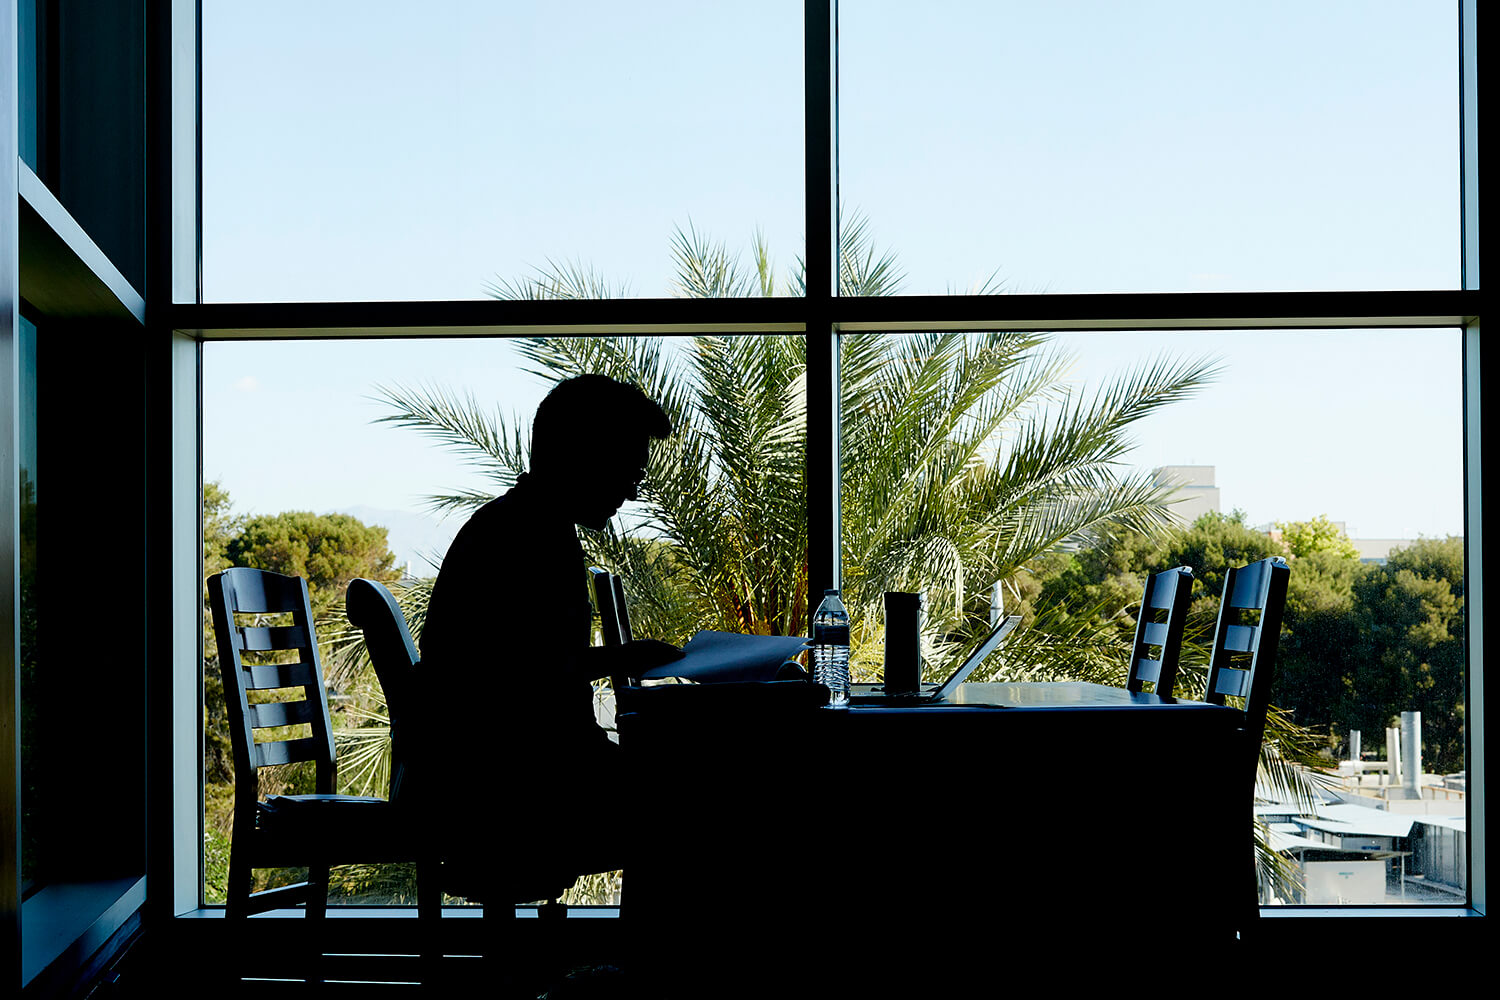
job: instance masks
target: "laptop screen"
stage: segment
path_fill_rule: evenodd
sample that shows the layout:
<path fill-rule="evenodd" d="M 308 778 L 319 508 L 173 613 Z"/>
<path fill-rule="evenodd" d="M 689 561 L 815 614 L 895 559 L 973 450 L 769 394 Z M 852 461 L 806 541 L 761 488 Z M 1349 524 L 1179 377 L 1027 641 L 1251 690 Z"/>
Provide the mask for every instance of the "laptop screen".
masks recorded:
<path fill-rule="evenodd" d="M 959 666 L 954 672 L 932 695 L 932 700 L 941 700 L 951 694 L 1021 621 L 1021 615 L 1010 615 L 1003 618 L 991 631 L 980 644 Z"/>

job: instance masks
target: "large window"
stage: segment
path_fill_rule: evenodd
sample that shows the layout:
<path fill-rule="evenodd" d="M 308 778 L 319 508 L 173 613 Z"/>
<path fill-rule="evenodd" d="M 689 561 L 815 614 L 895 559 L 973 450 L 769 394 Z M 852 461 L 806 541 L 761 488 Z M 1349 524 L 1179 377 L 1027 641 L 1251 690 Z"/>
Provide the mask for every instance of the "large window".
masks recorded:
<path fill-rule="evenodd" d="M 1005 658 L 1015 677 L 1110 676 L 1109 620 L 1126 621 L 1144 573 L 1198 545 L 1222 562 L 1285 554 L 1295 576 L 1277 700 L 1291 726 L 1275 736 L 1325 786 L 1323 803 L 1414 817 L 1405 835 L 1358 857 L 1383 863 L 1383 881 L 1359 902 L 1448 902 L 1468 892 L 1467 872 L 1440 860 L 1430 890 L 1421 863 L 1440 839 L 1468 835 L 1466 636 L 1473 618 L 1464 437 L 1466 372 L 1462 286 L 1458 26 L 1451 4 L 1285 5 L 1230 12 L 1172 3 L 1124 12 L 1110 5 L 852 5 L 838 14 L 837 53 L 795 60 L 796 10 L 756 17 L 655 7 L 624 26 L 586 4 L 563 14 L 476 13 L 458 33 L 438 16 L 398 39 L 382 11 L 363 9 L 350 44 L 327 56 L 322 16 L 268 37 L 225 5 L 205 5 L 203 28 L 203 300 L 251 303 L 193 314 L 209 343 L 204 352 L 204 477 L 234 519 L 299 507 L 389 523 L 394 565 L 427 574 L 458 522 L 434 530 L 403 496 L 498 486 L 423 438 L 375 421 L 400 409 L 391 387 L 491 402 L 512 421 L 528 418 L 541 389 L 517 380 L 512 334 L 753 332 L 757 323 L 804 335 L 807 575 L 817 587 L 841 579 L 866 617 L 874 665 L 878 591 L 921 588 L 950 638 L 998 603 L 1023 610 L 1036 637 L 1080 626 L 1064 609 L 1092 599 L 1099 617 L 1078 662 Z M 955 478 L 1002 467 L 1029 441 L 1066 466 L 1059 439 L 1073 429 L 1091 452 L 1049 486 L 1115 495 L 1064 524 L 1052 495 L 1032 509 L 954 511 L 951 524 L 931 518 L 935 443 L 945 437 Z M 1319 903 L 1317 859 L 1345 858 L 1315 828 L 1320 806 L 1266 796 L 1262 838 L 1297 874 L 1265 892 L 1266 901 Z M 1396 806 L 1374 776 L 1396 768 L 1385 728 L 1406 711 L 1422 712 L 1429 804 Z M 248 405 L 287 415 L 315 407 L 321 434 L 266 426 L 276 449 L 233 449 L 224 419 Z M 488 298 L 492 301 L 271 310 L 253 302 Z M 1123 410 L 1104 441 L 1067 422 L 1099 399 Z M 466 332 L 498 340 L 306 341 L 382 332 L 403 337 Z M 480 38 L 536 42 L 497 70 Z M 980 410 L 1010 392 L 1014 411 L 986 428 Z M 624 31 L 639 44 L 599 49 L 603 36 Z M 346 471 L 323 487 L 332 448 Z M 803 40 L 817 48 L 821 18 L 810 15 Z M 725 68 L 753 65 L 761 88 Z M 1047 513 L 1047 531 L 1017 530 Z M 1194 612 L 1212 622 L 1213 593 Z"/>
<path fill-rule="evenodd" d="M 1389 843 L 1332 843 L 1333 830 L 1264 802 L 1268 845 L 1304 867 L 1338 849 L 1381 864 L 1373 893 L 1485 911 L 1486 827 L 1476 4 L 691 4 L 410 5 L 0 0 L 0 175 L 15 211 L 0 213 L 0 978 L 67 990 L 105 941 L 127 940 L 150 876 L 156 914 L 202 909 L 204 864 L 202 545 L 235 518 L 353 510 L 365 522 L 388 522 L 393 569 L 427 573 L 445 538 L 405 530 L 413 496 L 499 486 L 419 434 L 371 421 L 385 414 L 375 385 L 480 393 L 480 403 L 524 419 L 541 391 L 517 338 L 667 338 L 667 351 L 690 352 L 696 336 L 786 349 L 802 461 L 793 546 L 805 546 L 804 588 L 872 586 L 871 511 L 888 496 L 875 445 L 900 450 L 858 425 L 861 360 L 882 365 L 951 333 L 962 346 L 1007 339 L 1027 346 L 1027 365 L 1062 350 L 1076 358 L 1035 412 L 1058 414 L 1064 385 L 1085 396 L 1140 365 L 1206 358 L 1222 372 L 1188 397 L 1129 425 L 1112 472 L 1324 575 L 1301 573 L 1306 614 L 1291 626 L 1283 691 L 1290 718 L 1311 727 L 1344 792 L 1371 800 L 1393 748 L 1384 732 L 1398 712 L 1421 711 L 1426 770 L 1446 781 L 1421 810 L 1374 802 L 1412 823 Z M 1024 567 L 976 562 L 932 606 L 977 613 L 985 587 L 1039 630 L 1063 582 L 1104 592 L 1089 560 L 1128 550 L 1134 570 L 1173 555 L 1119 533 L 1071 532 Z M 225 413 L 300 417 L 226 444 Z M 265 485 L 335 466 L 340 490 L 302 475 L 299 490 L 279 495 Z M 1266 402 L 1268 425 L 1227 424 L 1236 402 Z M 107 621 L 81 595 L 113 571 Z M 927 401 L 907 429 L 933 426 L 941 391 L 907 394 Z M 980 442 L 974 467 L 1003 461 L 1013 444 Z"/>

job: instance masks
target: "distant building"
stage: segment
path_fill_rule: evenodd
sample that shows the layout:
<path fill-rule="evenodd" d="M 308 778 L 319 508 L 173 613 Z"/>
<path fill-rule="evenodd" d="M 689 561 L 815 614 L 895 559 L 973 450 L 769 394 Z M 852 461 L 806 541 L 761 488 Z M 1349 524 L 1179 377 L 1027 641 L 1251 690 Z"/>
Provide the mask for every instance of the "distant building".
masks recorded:
<path fill-rule="evenodd" d="M 1206 512 L 1222 512 L 1220 488 L 1215 485 L 1216 465 L 1169 465 L 1153 469 L 1153 483 L 1158 486 L 1175 488 L 1168 502 L 1169 514 L 1178 525 L 1189 525 Z M 1391 551 L 1409 547 L 1416 540 L 1400 538 L 1365 538 L 1349 537 L 1346 522 L 1334 520 L 1333 524 L 1357 547 L 1360 562 L 1384 565 Z M 1256 525 L 1255 529 L 1281 542 L 1281 533 L 1274 522 Z"/>
<path fill-rule="evenodd" d="M 1349 539 L 1358 551 L 1359 560 L 1363 563 L 1385 564 L 1391 551 L 1405 548 L 1414 543 L 1415 539 L 1391 538 L 1359 538 L 1350 536 L 1345 521 L 1333 521 L 1334 526 Z M 1271 530 L 1267 532 L 1280 541 L 1280 530 Z"/>
<path fill-rule="evenodd" d="M 1170 465 L 1157 468 L 1153 473 L 1153 484 L 1160 486 L 1175 487 L 1176 491 L 1168 502 L 1170 516 L 1180 524 L 1190 524 L 1203 514 L 1220 512 L 1220 490 L 1215 484 L 1215 465 Z"/>
<path fill-rule="evenodd" d="M 1359 552 L 1360 561 L 1366 563 L 1385 564 L 1391 551 L 1405 548 L 1413 544 L 1414 539 L 1398 539 L 1384 538 L 1378 539 L 1350 538 Z"/>

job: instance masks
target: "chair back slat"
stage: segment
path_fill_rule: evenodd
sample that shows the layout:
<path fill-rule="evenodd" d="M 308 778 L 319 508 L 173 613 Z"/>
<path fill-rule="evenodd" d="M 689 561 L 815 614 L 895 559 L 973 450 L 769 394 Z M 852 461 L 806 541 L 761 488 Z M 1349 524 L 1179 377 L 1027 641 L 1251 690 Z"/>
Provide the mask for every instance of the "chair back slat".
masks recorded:
<path fill-rule="evenodd" d="M 1249 694 L 1251 673 L 1246 669 L 1227 668 L 1221 668 L 1215 682 L 1213 694 L 1221 696 L 1236 697 L 1245 697 Z"/>
<path fill-rule="evenodd" d="M 274 652 L 307 649 L 311 643 L 306 629 L 298 625 L 282 626 L 235 626 L 241 640 L 236 645 L 242 652 Z"/>
<path fill-rule="evenodd" d="M 270 728 L 290 725 L 311 724 L 314 720 L 317 710 L 313 703 L 306 700 L 289 702 L 272 702 L 248 705 L 248 712 L 252 729 Z"/>
<path fill-rule="evenodd" d="M 251 571 L 247 573 L 236 573 L 232 572 L 233 604 L 236 614 L 274 614 L 295 613 L 300 610 L 301 600 L 296 588 L 287 587 L 278 583 L 268 582 L 263 571 Z M 267 574 L 280 580 L 295 579 L 275 574 Z"/>
<path fill-rule="evenodd" d="M 239 670 L 245 690 L 264 690 L 296 687 L 321 686 L 321 681 L 315 665 L 307 662 L 281 664 L 258 664 L 242 665 Z"/>
<path fill-rule="evenodd" d="M 1144 659 L 1137 662 L 1134 676 L 1141 681 L 1158 682 L 1161 671 L 1161 661 Z"/>
<path fill-rule="evenodd" d="M 253 745 L 252 754 L 256 768 L 261 767 L 318 760 L 324 749 L 321 742 L 315 738 L 307 737 L 291 740 L 259 742 Z"/>
<path fill-rule="evenodd" d="M 1268 565 L 1271 560 L 1263 560 L 1231 571 L 1232 576 L 1226 578 L 1226 589 L 1224 595 L 1224 603 L 1231 607 L 1241 609 L 1259 609 L 1265 607 L 1271 575 Z"/>
<path fill-rule="evenodd" d="M 1191 599 L 1192 573 L 1190 567 L 1183 566 L 1149 576 L 1145 584 L 1126 686 L 1132 692 L 1143 692 L 1145 683 L 1154 683 L 1155 694 L 1172 696 L 1179 661 L 1181 641 L 1188 607 Z M 1158 611 L 1166 611 L 1165 621 L 1156 621 L 1155 616 Z"/>
<path fill-rule="evenodd" d="M 1170 610 L 1176 597 L 1177 589 L 1178 571 L 1174 570 L 1164 574 L 1156 574 L 1166 578 L 1153 581 L 1149 580 L 1143 599 L 1143 606 L 1158 610 Z"/>
<path fill-rule="evenodd" d="M 1260 630 L 1256 626 L 1234 625 L 1226 625 L 1224 629 L 1225 633 L 1222 642 L 1222 647 L 1226 652 L 1249 653 L 1254 651 Z"/>

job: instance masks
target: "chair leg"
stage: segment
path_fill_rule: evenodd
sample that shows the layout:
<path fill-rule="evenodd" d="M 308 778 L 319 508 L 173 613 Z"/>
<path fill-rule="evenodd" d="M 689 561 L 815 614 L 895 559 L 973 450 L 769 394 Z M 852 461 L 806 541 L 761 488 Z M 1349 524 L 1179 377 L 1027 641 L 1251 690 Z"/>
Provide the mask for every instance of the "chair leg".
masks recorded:
<path fill-rule="evenodd" d="M 308 873 L 309 896 L 306 905 L 306 916 L 310 919 L 321 919 L 326 916 L 327 900 L 329 881 L 329 867 L 325 865 L 318 867 L 309 866 Z"/>
<path fill-rule="evenodd" d="M 252 885 L 253 869 L 244 859 L 242 855 L 237 855 L 231 848 L 231 856 L 227 884 L 226 916 L 230 919 L 243 919 L 248 916 L 249 898 Z"/>
<path fill-rule="evenodd" d="M 329 880 L 329 866 L 308 866 L 308 896 L 305 906 L 305 919 L 318 921 L 322 926 L 306 935 L 308 982 L 322 982 L 322 962 L 326 932 L 326 917 Z"/>
<path fill-rule="evenodd" d="M 519 981 L 515 959 L 515 907 L 507 900 L 501 899 L 484 902 L 482 909 L 482 964 L 485 980 L 501 988 L 501 996 L 515 996 Z"/>
<path fill-rule="evenodd" d="M 440 878 L 440 863 L 434 860 L 417 862 L 418 940 L 420 975 L 423 984 L 434 985 L 440 981 L 444 954 L 441 935 L 442 893 Z"/>

